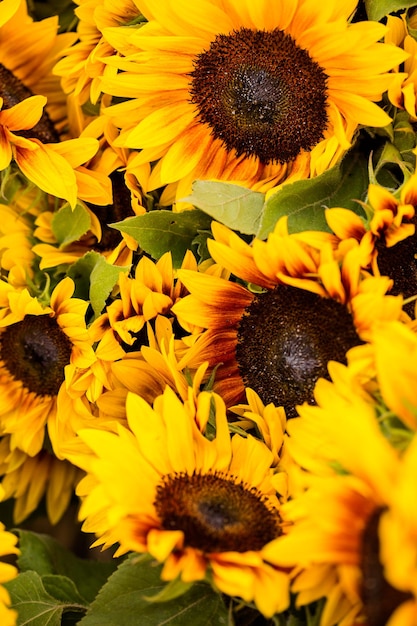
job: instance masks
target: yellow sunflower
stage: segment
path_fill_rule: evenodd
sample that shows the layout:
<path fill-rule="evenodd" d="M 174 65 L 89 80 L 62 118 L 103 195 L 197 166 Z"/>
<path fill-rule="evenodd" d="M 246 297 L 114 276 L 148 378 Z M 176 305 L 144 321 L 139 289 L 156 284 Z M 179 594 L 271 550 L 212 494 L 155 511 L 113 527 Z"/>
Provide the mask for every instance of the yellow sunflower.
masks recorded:
<path fill-rule="evenodd" d="M 108 66 L 116 70 L 103 75 L 101 86 L 104 93 L 127 100 L 106 110 L 122 131 L 116 145 L 142 150 L 141 162 L 157 162 L 149 180 L 147 191 L 169 185 L 164 196 L 180 199 L 188 194 L 194 179 L 219 179 L 232 181 L 265 191 L 282 182 L 316 175 L 331 167 L 348 148 L 359 125 L 384 126 L 391 120 L 377 104 L 395 77 L 389 71 L 407 58 L 407 54 L 395 46 L 378 43 L 386 31 L 386 26 L 371 22 L 349 22 L 358 2 L 332 0 L 321 5 L 305 0 L 275 3 L 272 8 L 269 1 L 207 0 L 192 7 L 183 2 L 136 0 L 136 4 L 149 22 L 139 28 L 123 31 L 114 45 L 122 54 L 105 59 Z"/>
<path fill-rule="evenodd" d="M 409 33 L 409 28 L 415 28 L 416 22 L 416 18 L 412 18 L 408 24 L 405 12 L 399 16 L 387 15 L 387 23 L 388 31 L 384 38 L 385 43 L 390 43 L 402 48 L 408 53 L 409 57 L 405 60 L 403 68 L 395 68 L 396 72 L 396 79 L 388 90 L 388 96 L 390 100 L 396 107 L 407 111 L 413 121 L 417 121 L 416 101 L 417 79 L 417 42 Z"/>
<path fill-rule="evenodd" d="M 390 283 L 389 278 L 377 277 L 361 278 L 358 260 L 358 247 L 355 241 L 342 253 L 339 248 L 335 253 L 325 233 L 304 233 L 288 236 L 285 219 L 280 220 L 266 242 L 256 240 L 250 246 L 224 226 L 213 223 L 214 241 L 209 240 L 209 248 L 214 260 L 242 279 L 261 287 L 255 293 L 244 286 L 218 277 L 185 270 L 179 271 L 179 278 L 191 293 L 171 308 L 180 321 L 208 329 L 190 349 L 193 359 L 208 360 L 211 366 L 220 365 L 216 372 L 216 389 L 228 403 L 240 402 L 245 384 L 255 390 L 264 402 L 284 407 L 289 417 L 294 416 L 295 406 L 306 400 L 311 402 L 314 385 L 319 377 L 328 377 L 327 365 L 330 360 L 345 361 L 346 351 L 366 339 L 375 319 L 398 319 L 401 315 L 402 298 L 385 295 Z"/>
<path fill-rule="evenodd" d="M 26 0 L 15 0 L 13 14 L 6 21 L 0 20 L 0 64 L 14 75 L 15 97 L 23 93 L 25 87 L 33 94 L 43 95 L 47 97 L 48 101 L 45 109 L 45 113 L 53 123 L 53 127 L 49 126 L 48 133 L 51 141 L 56 140 L 57 135 L 69 130 L 65 128 L 67 122 L 66 99 L 61 87 L 59 78 L 52 74 L 52 68 L 61 51 L 75 42 L 77 36 L 73 33 L 64 33 L 58 34 L 58 16 L 52 16 L 44 20 L 34 21 L 28 14 L 27 4 Z M 2 16 L 7 16 L 7 9 L 2 2 L 0 11 Z M 3 86 L 4 92 L 9 86 L 6 82 Z M 12 97 L 9 92 L 7 97 Z"/>
<path fill-rule="evenodd" d="M 219 396 L 205 392 L 199 394 L 196 402 L 183 404 L 168 387 L 154 402 L 153 408 L 136 394 L 128 394 L 127 413 L 130 430 L 119 426 L 117 434 L 82 429 L 79 435 L 92 451 L 86 455 L 69 454 L 70 460 L 87 470 L 87 476 L 79 483 L 78 492 L 83 498 L 80 516 L 84 520 L 83 530 L 98 534 L 97 544 L 108 546 L 119 542 L 118 554 L 126 551 L 147 552 L 164 564 L 162 578 L 167 581 L 180 577 L 185 582 L 201 580 L 208 576 L 221 592 L 255 602 L 261 612 L 267 617 L 288 607 L 288 574 L 278 568 L 271 567 L 262 557 L 264 547 L 282 532 L 279 513 L 280 503 L 274 484 L 273 455 L 266 445 L 252 436 L 229 435 L 225 406 Z M 216 436 L 210 439 L 203 436 L 211 410 L 215 414 Z"/>
<path fill-rule="evenodd" d="M 10 598 L 7 590 L 0 584 L 0 619 L 3 626 L 15 626 L 17 622 L 17 612 L 9 608 L 10 604 Z M 17 537 L 13 534 L 7 531 L 2 523 L 0 523 L 0 557 L 13 554 L 19 554 L 19 550 L 16 546 L 17 541 Z M 0 562 L 0 583 L 5 583 L 14 578 L 18 573 L 16 567 L 10 563 Z"/>
<path fill-rule="evenodd" d="M 134 346 L 139 334 L 147 322 L 161 315 L 170 315 L 171 309 L 175 302 L 185 295 L 186 291 L 184 287 L 178 279 L 173 268 L 171 253 L 167 252 L 158 261 L 154 262 L 146 257 L 142 257 L 137 264 L 132 277 L 121 273 L 117 285 L 119 292 L 118 296 L 106 307 L 106 312 L 94 321 L 91 327 L 91 332 L 96 340 L 101 340 L 105 334 L 111 334 L 118 343 L 126 346 Z M 181 267 L 196 271 L 197 266 L 195 258 L 189 250 L 185 256 Z"/>
<path fill-rule="evenodd" d="M 398 198 L 387 189 L 377 184 L 370 184 L 368 190 L 368 202 L 365 206 L 368 214 L 367 222 L 353 212 L 343 208 L 326 209 L 326 219 L 331 229 L 340 240 L 353 239 L 359 242 L 361 262 L 362 267 L 370 268 L 375 275 L 386 275 L 393 279 L 394 283 L 389 293 L 403 295 L 405 299 L 411 298 L 417 294 L 417 266 L 415 256 L 417 245 L 415 206 L 417 206 L 417 175 L 414 174 L 402 187 Z M 407 313 L 414 316 L 415 297 L 406 307 Z"/>
<path fill-rule="evenodd" d="M 10 285 L 23 288 L 27 285 L 28 278 L 33 278 L 32 264 L 35 258 L 32 248 L 33 240 L 34 221 L 39 213 L 39 209 L 34 202 L 33 193 L 25 193 L 16 195 L 8 204 L 0 203 L 0 265 L 3 271 L 3 275 L 7 275 L 7 280 Z"/>
<path fill-rule="evenodd" d="M 417 440 L 416 436 L 403 456 L 401 470 L 389 507 L 381 513 L 379 529 L 380 541 L 380 557 L 386 579 L 392 590 L 396 590 L 396 601 L 394 610 L 387 624 L 389 626 L 411 626 L 416 623 L 417 615 L 417 606 L 416 565 L 417 561 L 416 546 L 417 519 L 414 507 L 410 505 L 415 488 L 417 464 Z"/>
<path fill-rule="evenodd" d="M 74 207 L 77 195 L 81 198 L 106 205 L 111 199 L 111 186 L 108 178 L 89 172 L 85 165 L 97 152 L 99 145 L 92 137 L 68 139 L 67 103 L 58 78 L 51 75 L 51 69 L 60 50 L 75 40 L 74 33 L 57 34 L 58 16 L 35 22 L 29 17 L 25 0 L 18 0 L 11 12 L 6 3 L 0 4 L 0 73 L 2 88 L 0 94 L 0 170 L 7 168 L 13 158 L 26 177 L 42 190 L 56 197 L 65 199 Z"/>
<path fill-rule="evenodd" d="M 123 353 L 121 357 L 113 349 L 108 353 L 113 357 L 109 366 L 111 385 L 107 385 L 106 391 L 96 400 L 101 416 L 106 417 L 114 416 L 121 420 L 126 419 L 126 399 L 128 392 L 133 392 L 146 400 L 150 404 L 169 386 L 184 403 L 188 398 L 190 384 L 195 398 L 199 392 L 208 381 L 209 377 L 207 371 L 208 363 L 197 364 L 195 368 L 189 357 L 189 346 L 181 339 L 176 338 L 172 325 L 172 321 L 160 314 L 155 320 L 155 330 L 150 323 L 146 323 L 146 339 L 138 351 Z M 97 355 L 101 354 L 102 348 L 101 341 L 96 350 Z"/>
<path fill-rule="evenodd" d="M 11 449 L 17 447 L 31 456 L 36 455 L 43 447 L 46 425 L 51 425 L 57 418 L 57 398 L 65 378 L 65 368 L 71 363 L 80 367 L 87 367 L 95 358 L 85 322 L 85 313 L 89 303 L 72 297 L 75 286 L 71 278 L 64 278 L 51 293 L 50 305 L 44 307 L 25 290 L 8 288 L 2 298 L 8 302 L 0 310 L 0 386 L 1 390 L 0 411 L 0 421 L 2 433 L 11 435 Z"/>
<path fill-rule="evenodd" d="M 77 43 L 61 51 L 61 58 L 54 67 L 54 73 L 61 78 L 63 90 L 67 93 L 72 93 L 82 105 L 89 100 L 93 103 L 97 102 L 101 94 L 101 77 L 112 70 L 105 65 L 106 58 L 115 55 L 115 48 L 112 42 L 112 37 L 109 42 L 105 34 L 115 32 L 119 45 L 124 42 L 117 34 L 117 30 L 124 26 L 128 27 L 140 21 L 140 13 L 136 2 L 132 0 L 123 0 L 116 5 L 109 0 L 76 0 L 77 7 L 74 12 L 78 19 L 77 31 L 78 39 Z"/>
<path fill-rule="evenodd" d="M 58 460 L 53 453 L 43 449 L 34 456 L 30 456 L 18 448 L 10 449 L 11 435 L 2 436 L 0 444 L 0 466 L 1 486 L 3 490 L 3 500 L 14 499 L 13 513 L 14 523 L 19 524 L 38 508 L 41 501 L 45 498 L 46 513 L 51 524 L 56 524 L 65 512 L 74 493 L 75 487 L 81 477 L 82 472 L 67 461 Z M 32 479 L 36 475 L 36 480 Z"/>
<path fill-rule="evenodd" d="M 399 419 L 402 423 L 402 429 L 398 430 L 399 424 L 394 422 L 397 434 L 404 436 L 398 440 L 408 442 L 410 437 L 417 429 L 417 396 L 416 385 L 417 381 L 414 367 L 414 363 L 417 352 L 417 336 L 415 332 L 415 321 L 411 326 L 397 321 L 376 323 L 371 332 L 368 343 L 353 350 L 348 354 L 349 371 L 354 379 L 363 386 L 363 392 L 383 402 L 386 408 L 380 418 L 389 433 L 389 422 L 392 418 Z"/>
<path fill-rule="evenodd" d="M 319 626 L 350 625 L 364 621 L 370 625 L 387 624 L 388 618 L 397 605 L 397 594 L 386 579 L 379 550 L 381 538 L 379 531 L 381 514 L 393 499 L 402 470 L 400 456 L 383 435 L 378 420 L 376 404 L 360 390 L 344 365 L 333 362 L 330 367 L 333 382 L 322 379 L 317 382 L 315 393 L 317 406 L 304 405 L 298 408 L 299 417 L 288 423 L 287 450 L 296 464 L 295 479 L 303 484 L 304 489 L 281 508 L 286 523 L 292 523 L 286 536 L 278 539 L 266 548 L 266 555 L 274 564 L 296 567 L 291 589 L 297 594 L 295 603 L 299 606 L 324 598 L 325 603 Z"/>

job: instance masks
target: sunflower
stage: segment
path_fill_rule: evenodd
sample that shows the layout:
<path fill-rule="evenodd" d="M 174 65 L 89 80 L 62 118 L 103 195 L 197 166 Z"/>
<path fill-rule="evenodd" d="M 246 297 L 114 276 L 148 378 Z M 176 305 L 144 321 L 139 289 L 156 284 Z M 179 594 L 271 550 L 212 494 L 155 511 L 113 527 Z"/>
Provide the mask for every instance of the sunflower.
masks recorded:
<path fill-rule="evenodd" d="M 20 94 L 26 88 L 33 94 L 46 96 L 48 100 L 43 118 L 44 130 L 51 141 L 57 141 L 57 135 L 65 131 L 67 117 L 66 108 L 66 98 L 62 91 L 59 78 L 52 75 L 52 68 L 61 50 L 73 44 L 76 39 L 75 33 L 64 33 L 58 34 L 58 15 L 39 21 L 34 21 L 28 14 L 26 0 L 16 0 L 13 13 L 3 22 L 0 18 L 0 64 L 12 74 L 14 79 L 9 76 L 7 78 L 14 81 L 13 87 L 6 82 L 1 88 L 6 92 L 6 99 L 13 96 L 13 90 Z M 7 7 L 2 3 L 0 10 L 0 15 L 7 16 Z M 47 121 L 47 117 L 52 123 L 52 127 Z"/>
<path fill-rule="evenodd" d="M 320 622 L 320 626 L 361 622 L 366 616 L 368 625 L 386 624 L 391 612 L 397 607 L 398 597 L 396 591 L 386 579 L 381 560 L 379 524 L 381 512 L 390 506 L 402 471 L 400 456 L 383 435 L 378 420 L 376 404 L 356 387 L 345 366 L 333 362 L 330 367 L 333 382 L 322 379 L 317 382 L 315 393 L 317 406 L 301 405 L 298 409 L 299 416 L 288 424 L 287 450 L 296 464 L 295 478 L 290 475 L 290 480 L 301 482 L 306 490 L 300 492 L 281 509 L 285 522 L 293 524 L 285 537 L 279 538 L 265 549 L 267 558 L 277 565 L 296 567 L 291 589 L 297 594 L 296 603 L 300 606 L 325 597 L 325 604 Z"/>
<path fill-rule="evenodd" d="M 150 404 L 169 386 L 183 402 L 187 402 L 191 385 L 195 399 L 203 386 L 210 383 L 210 378 L 207 372 L 208 363 L 203 363 L 194 367 L 189 358 L 189 346 L 181 339 L 176 339 L 171 320 L 160 314 L 154 321 L 154 329 L 148 321 L 146 325 L 146 333 L 139 351 L 124 353 L 120 356 L 112 348 L 112 344 L 104 341 L 105 346 L 110 347 L 108 360 L 113 357 L 109 365 L 111 385 L 107 385 L 107 389 L 96 401 L 100 414 L 103 418 L 113 416 L 121 420 L 126 420 L 126 399 L 128 392 L 133 392 L 146 400 Z M 104 351 L 100 342 L 96 351 L 97 356 Z"/>
<path fill-rule="evenodd" d="M 8 287 L 3 295 L 4 305 L 0 310 L 0 386 L 1 390 L 0 419 L 2 433 L 11 435 L 11 450 L 16 447 L 32 456 L 41 451 L 44 441 L 46 424 L 50 426 L 57 418 L 57 398 L 65 378 L 65 367 L 71 364 L 86 368 L 95 358 L 85 322 L 85 313 L 89 303 L 72 297 L 75 286 L 71 278 L 65 278 L 54 289 L 50 298 L 50 305 L 43 307 L 26 289 L 20 290 Z"/>
<path fill-rule="evenodd" d="M 11 12 L 7 4 L 2 3 L 0 7 L 0 73 L 2 88 L 0 94 L 0 170 L 7 168 L 13 158 L 24 175 L 39 188 L 56 197 L 65 199 L 74 207 L 77 197 L 107 205 L 111 197 L 110 181 L 106 177 L 94 175 L 83 166 L 98 151 L 99 143 L 92 138 L 68 139 L 67 103 L 66 98 L 60 87 L 59 79 L 51 74 L 51 69 L 60 50 L 75 40 L 74 33 L 57 34 L 58 16 L 35 22 L 29 17 L 25 0 L 18 0 Z"/>
<path fill-rule="evenodd" d="M 132 277 L 121 273 L 118 282 L 119 297 L 115 298 L 106 308 L 106 312 L 94 321 L 91 327 L 91 332 L 96 340 L 101 340 L 106 333 L 111 334 L 118 343 L 127 348 L 137 344 L 138 336 L 148 321 L 152 320 L 161 315 L 172 316 L 170 312 L 173 305 L 186 294 L 186 290 L 178 279 L 173 268 L 171 253 L 167 251 L 158 261 L 154 262 L 144 255 L 137 264 Z M 192 253 L 188 251 L 183 260 L 181 268 L 196 271 L 196 261 Z"/>
<path fill-rule="evenodd" d="M 179 271 L 179 278 L 191 293 L 171 308 L 180 322 L 208 329 L 190 349 L 194 360 L 209 361 L 211 366 L 220 365 L 216 373 L 216 389 L 229 404 L 239 402 L 245 386 L 249 386 L 259 394 L 263 402 L 285 407 L 287 417 L 294 417 L 296 404 L 313 400 L 313 387 L 319 376 L 327 377 L 327 363 L 331 360 L 345 361 L 346 351 L 365 340 L 375 319 L 398 319 L 401 315 L 402 298 L 385 295 L 391 281 L 383 277 L 368 277 L 361 279 L 358 262 L 358 248 L 355 242 L 342 253 L 339 248 L 335 253 L 325 233 L 307 233 L 288 235 L 285 218 L 278 223 L 266 242 L 254 240 L 253 245 L 247 244 L 227 228 L 216 223 L 212 225 L 215 241 L 209 240 L 209 249 L 215 260 L 240 278 L 257 286 L 257 294 L 240 284 L 214 276 L 183 270 Z"/>
<path fill-rule="evenodd" d="M 409 28 L 415 28 L 416 18 L 412 19 L 407 24 L 406 13 L 404 13 L 399 16 L 387 15 L 387 23 L 388 31 L 384 39 L 385 43 L 391 43 L 404 49 L 410 56 L 405 60 L 403 68 L 395 68 L 396 72 L 396 79 L 388 90 L 388 97 L 394 106 L 407 111 L 413 121 L 417 121 L 416 100 L 417 76 L 417 42 L 409 32 Z"/>
<path fill-rule="evenodd" d="M 405 299 L 411 298 L 417 294 L 417 266 L 415 255 L 417 244 L 416 224 L 417 220 L 415 209 L 417 205 L 417 177 L 414 173 L 403 186 L 397 196 L 382 186 L 371 183 L 368 188 L 368 202 L 365 206 L 368 216 L 367 222 L 353 212 L 343 208 L 326 209 L 326 219 L 331 229 L 340 240 L 353 239 L 359 242 L 362 267 L 370 268 L 375 275 L 386 275 L 393 279 L 394 283 L 389 293 L 402 294 Z M 414 301 L 405 306 L 407 313 L 414 316 Z"/>
<path fill-rule="evenodd" d="M 183 404 L 169 387 L 154 402 L 153 408 L 137 395 L 128 394 L 126 408 L 130 430 L 120 426 L 117 433 L 82 430 L 78 435 L 92 449 L 88 455 L 68 454 L 70 460 L 87 470 L 87 476 L 79 483 L 78 492 L 83 498 L 80 514 L 84 521 L 83 530 L 99 535 L 97 543 L 106 547 L 119 542 L 118 554 L 126 551 L 147 552 L 164 564 L 162 578 L 167 581 L 179 577 L 185 582 L 201 580 L 208 576 L 219 590 L 229 595 L 242 597 L 245 602 L 254 601 L 261 612 L 269 616 L 288 607 L 288 574 L 271 566 L 262 559 L 262 548 L 282 532 L 279 513 L 280 503 L 274 486 L 273 455 L 267 446 L 255 438 L 229 434 L 225 406 L 219 396 L 206 392 L 199 394 L 196 401 Z M 211 410 L 215 414 L 216 436 L 208 439 L 204 435 Z"/>
<path fill-rule="evenodd" d="M 355 379 L 363 385 L 363 390 L 376 400 L 383 404 L 380 420 L 386 430 L 386 436 L 395 437 L 391 429 L 395 430 L 399 445 L 408 444 L 410 437 L 417 429 L 417 411 L 416 374 L 413 366 L 417 352 L 417 336 L 415 332 L 415 321 L 412 326 L 396 321 L 376 323 L 372 330 L 368 343 L 353 350 L 348 355 L 349 369 Z"/>
<path fill-rule="evenodd" d="M 417 563 L 416 542 L 417 519 L 414 508 L 410 506 L 410 497 L 415 488 L 417 461 L 417 440 L 415 436 L 412 442 L 402 458 L 402 465 L 397 484 L 392 496 L 390 504 L 380 515 L 379 531 L 380 537 L 380 557 L 384 572 L 384 576 L 391 588 L 397 590 L 396 599 L 396 605 L 388 624 L 390 626 L 411 626 L 416 623 L 417 611 L 416 563 Z"/>
<path fill-rule="evenodd" d="M 101 85 L 103 92 L 126 100 L 106 110 L 122 130 L 116 145 L 142 150 L 142 162 L 156 162 L 146 191 L 169 185 L 162 199 L 174 196 L 178 200 L 187 195 L 194 179 L 219 179 L 233 181 L 265 191 L 283 182 L 316 175 L 331 167 L 350 146 L 358 125 L 386 126 L 391 118 L 376 104 L 395 78 L 387 72 L 407 58 L 407 54 L 395 46 L 378 43 L 387 30 L 383 25 L 370 22 L 351 23 L 350 19 L 357 3 L 353 0 L 328 2 L 322 6 L 313 5 L 307 0 L 294 0 L 271 7 L 267 1 L 207 0 L 190 10 L 189 4 L 135 0 L 148 22 L 138 28 L 124 31 L 114 45 L 122 54 L 105 59 L 115 71 L 104 74 Z"/>
<path fill-rule="evenodd" d="M 17 622 L 17 612 L 9 608 L 10 604 L 10 598 L 7 590 L 1 585 L 0 588 L 0 617 L 2 625 L 7 626 L 15 626 Z M 0 523 L 0 556 L 13 555 L 19 554 L 19 550 L 16 546 L 17 540 L 16 536 L 6 530 L 4 524 Z M 17 576 L 17 570 L 15 566 L 9 563 L 4 562 L 0 562 L 0 583 L 8 582 Z"/>
<path fill-rule="evenodd" d="M 27 285 L 27 280 L 33 278 L 33 263 L 36 255 L 32 251 L 34 222 L 40 210 L 34 201 L 34 193 L 17 193 L 9 204 L 1 203 L 0 208 L 1 221 L 0 226 L 0 265 L 4 275 L 7 275 L 7 280 L 10 285 L 23 288 Z"/>
<path fill-rule="evenodd" d="M 120 42 L 117 30 L 124 26 L 128 27 L 141 21 L 141 16 L 136 3 L 132 0 L 123 0 L 116 5 L 108 0 L 76 0 L 77 7 L 74 12 L 78 20 L 77 31 L 78 39 L 77 43 L 61 51 L 61 58 L 54 67 L 54 73 L 61 78 L 63 91 L 68 94 L 72 93 L 82 105 L 89 100 L 95 105 L 101 94 L 101 78 L 112 68 L 106 68 L 105 59 L 114 55 L 115 51 L 111 36 L 109 41 L 105 34 L 115 31 L 113 36 Z"/>
<path fill-rule="evenodd" d="M 18 448 L 10 449 L 11 435 L 5 435 L 0 442 L 0 465 L 1 487 L 3 491 L 2 500 L 14 499 L 13 520 L 17 524 L 28 518 L 37 508 L 44 497 L 46 512 L 51 524 L 55 524 L 59 521 L 66 510 L 75 490 L 75 486 L 81 477 L 82 472 L 67 461 L 58 460 L 52 453 L 44 448 L 34 456 L 30 456 Z M 32 479 L 36 475 L 36 482 Z"/>

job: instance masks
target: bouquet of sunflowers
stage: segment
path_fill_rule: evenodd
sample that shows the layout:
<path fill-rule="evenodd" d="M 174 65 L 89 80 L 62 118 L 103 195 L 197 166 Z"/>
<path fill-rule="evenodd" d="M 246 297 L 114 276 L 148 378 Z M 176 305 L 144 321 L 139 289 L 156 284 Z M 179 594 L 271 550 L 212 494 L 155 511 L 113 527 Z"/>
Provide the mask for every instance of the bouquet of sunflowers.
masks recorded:
<path fill-rule="evenodd" d="M 6 626 L 417 626 L 417 168 L 417 2 L 410 0 L 78 0 L 0 0 L 0 624 Z"/>

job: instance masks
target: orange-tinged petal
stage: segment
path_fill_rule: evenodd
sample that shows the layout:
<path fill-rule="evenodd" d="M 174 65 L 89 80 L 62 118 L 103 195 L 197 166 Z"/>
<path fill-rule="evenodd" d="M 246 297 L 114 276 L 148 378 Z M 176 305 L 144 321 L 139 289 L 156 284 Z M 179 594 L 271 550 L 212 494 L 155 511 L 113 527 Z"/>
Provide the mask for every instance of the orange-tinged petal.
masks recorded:
<path fill-rule="evenodd" d="M 19 167 L 25 176 L 41 189 L 47 193 L 57 197 L 66 199 L 72 207 L 75 207 L 77 199 L 77 188 L 75 175 L 73 170 L 67 161 L 61 156 L 39 142 L 38 143 L 37 149 L 31 151 L 24 148 L 17 148 L 15 155 L 15 159 Z"/>
<path fill-rule="evenodd" d="M 64 157 L 67 162 L 74 168 L 75 168 L 85 163 L 89 160 L 96 154 L 99 147 L 99 143 L 96 139 L 89 137 L 83 137 L 70 140 L 63 141 L 59 143 L 49 145 L 49 148 L 58 154 Z"/>
<path fill-rule="evenodd" d="M 25 99 L 17 104 L 8 109 L 3 109 L 0 113 L 0 123 L 11 130 L 28 130 L 33 128 L 38 122 L 42 116 L 43 112 L 43 109 L 47 102 L 47 98 L 40 95 L 36 95 Z"/>
<path fill-rule="evenodd" d="M 10 163 L 12 159 L 12 150 L 9 139 L 9 135 L 6 129 L 4 129 L 0 124 L 0 171 L 6 169 Z"/>

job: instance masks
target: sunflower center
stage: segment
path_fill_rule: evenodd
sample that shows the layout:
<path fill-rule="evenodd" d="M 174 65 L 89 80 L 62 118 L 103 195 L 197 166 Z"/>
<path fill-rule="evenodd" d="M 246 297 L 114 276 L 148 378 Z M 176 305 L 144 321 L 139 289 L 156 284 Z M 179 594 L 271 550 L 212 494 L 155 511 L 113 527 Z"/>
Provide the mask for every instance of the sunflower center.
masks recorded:
<path fill-rule="evenodd" d="M 394 283 L 390 293 L 394 295 L 402 295 L 405 299 L 417 294 L 417 233 L 407 238 L 390 247 L 386 246 L 384 240 L 377 240 L 376 247 L 378 253 L 377 262 L 380 273 L 393 279 Z M 409 315 L 414 318 L 414 311 L 415 303 L 411 302 L 403 307 Z M 415 218 L 410 221 L 416 225 L 417 219 Z"/>
<path fill-rule="evenodd" d="M 383 568 L 379 558 L 380 546 L 378 531 L 379 522 L 383 509 L 377 509 L 369 519 L 364 531 L 362 538 L 361 568 L 362 572 L 361 598 L 363 603 L 368 626 L 385 626 L 394 610 L 402 603 L 411 598 L 411 594 L 405 593 L 392 587 L 384 577 Z"/>
<path fill-rule="evenodd" d="M 243 483 L 237 483 L 232 476 L 226 477 L 218 473 L 205 474 L 195 473 L 191 475 L 184 473 L 164 476 L 162 483 L 158 485 L 155 506 L 164 530 L 183 530 L 186 545 L 209 553 L 231 551 L 242 552 L 261 549 L 264 545 L 280 534 L 279 515 L 277 511 L 268 507 L 262 495 L 258 490 Z"/>
<path fill-rule="evenodd" d="M 15 380 L 20 381 L 25 388 L 39 396 L 56 396 L 64 379 L 64 367 L 69 364 L 72 350 L 72 343 L 60 327 L 55 319 L 47 315 L 26 315 L 22 321 L 10 325 L 0 334 L 0 355 L 4 366 Z"/>
<path fill-rule="evenodd" d="M 3 108 L 6 109 L 10 108 L 22 101 L 34 95 L 31 90 L 24 85 L 13 73 L 0 63 L 0 95 L 3 99 Z M 33 138 L 37 139 L 43 143 L 57 143 L 60 141 L 59 136 L 48 114 L 44 111 L 40 120 L 32 129 L 13 131 L 16 135 L 28 138 Z"/>
<path fill-rule="evenodd" d="M 131 206 L 131 199 L 130 192 L 125 183 L 123 173 L 114 170 L 110 177 L 112 183 L 113 199 L 113 204 L 102 206 L 87 203 L 89 208 L 96 215 L 100 222 L 102 230 L 102 236 L 100 240 L 94 247 L 95 250 L 102 252 L 115 249 L 122 239 L 121 232 L 107 225 L 111 223 L 119 222 L 128 217 L 135 216 Z"/>
<path fill-rule="evenodd" d="M 221 140 L 228 151 L 235 150 L 238 156 L 257 157 L 264 164 L 275 162 L 286 163 L 296 158 L 300 152 L 311 150 L 322 138 L 328 122 L 327 113 L 327 76 L 320 66 L 312 59 L 307 51 L 299 47 L 291 37 L 280 30 L 264 31 L 242 28 L 227 35 L 221 34 L 216 36 L 209 49 L 196 56 L 191 74 L 191 101 L 197 108 L 200 121 L 208 124 L 214 137 Z"/>
<path fill-rule="evenodd" d="M 264 402 L 284 407 L 288 417 L 294 417 L 296 413 L 295 406 L 304 402 L 314 403 L 313 392 L 315 384 L 320 377 L 329 378 L 327 365 L 330 360 L 346 363 L 345 355 L 347 350 L 362 343 L 355 329 L 352 317 L 345 306 L 329 298 L 323 298 L 311 292 L 285 285 L 279 285 L 275 289 L 256 296 L 252 302 L 246 309 L 238 328 L 238 340 L 236 350 L 236 358 L 241 376 L 245 384 L 255 390 Z"/>

